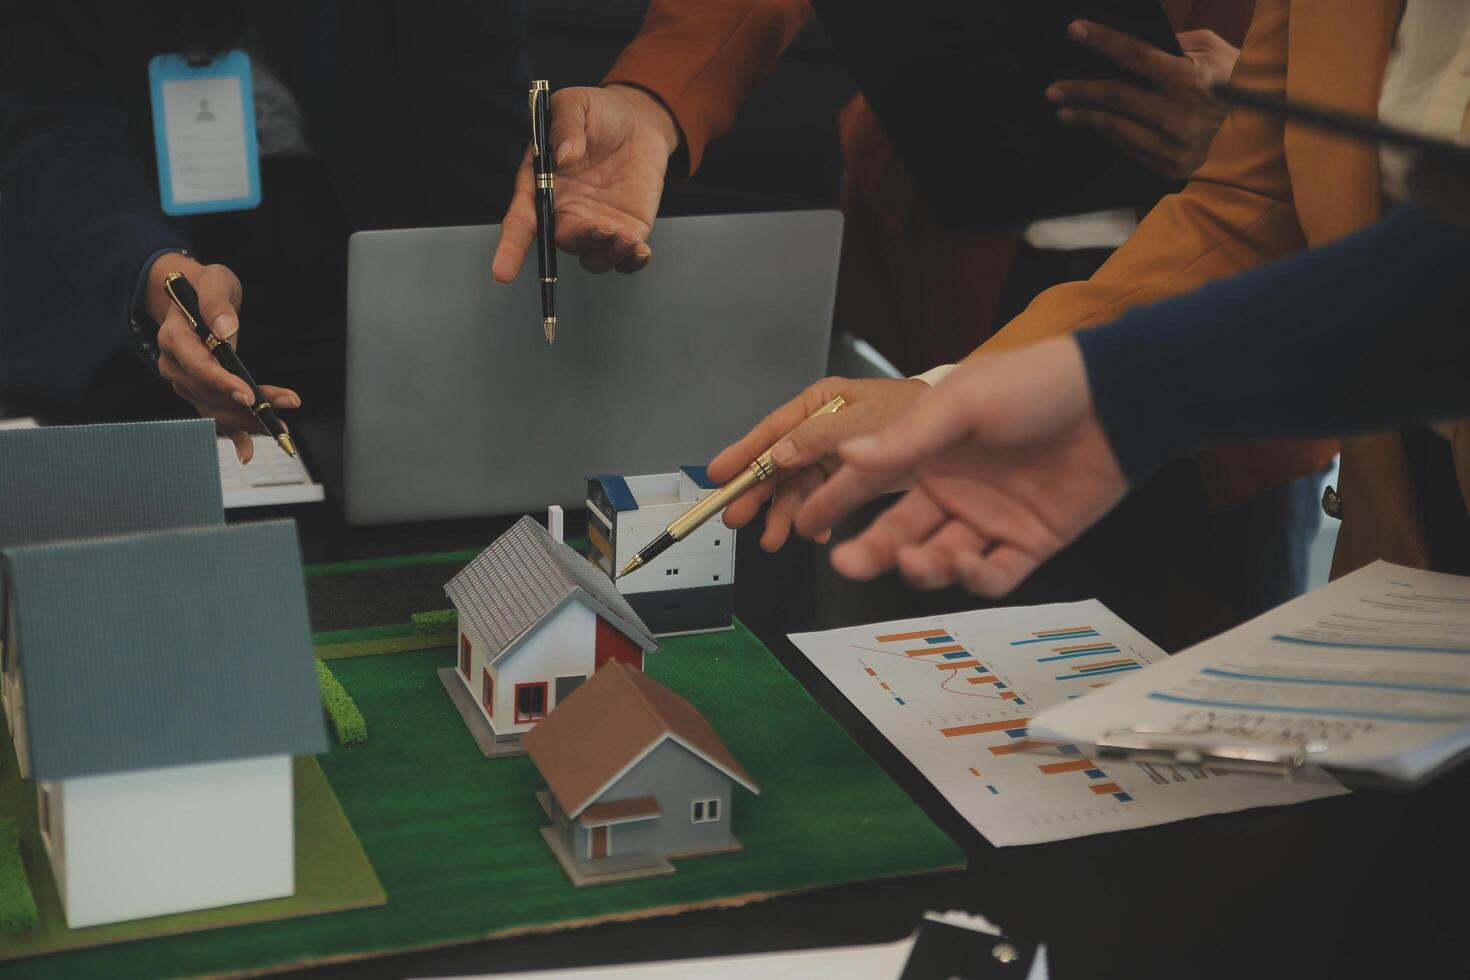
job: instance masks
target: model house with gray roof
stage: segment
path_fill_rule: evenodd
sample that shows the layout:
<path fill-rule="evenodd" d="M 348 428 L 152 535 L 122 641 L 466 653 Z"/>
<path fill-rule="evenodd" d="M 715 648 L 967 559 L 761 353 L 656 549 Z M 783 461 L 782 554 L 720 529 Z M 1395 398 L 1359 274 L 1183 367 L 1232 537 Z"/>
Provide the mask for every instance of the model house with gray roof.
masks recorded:
<path fill-rule="evenodd" d="M 615 661 L 641 671 L 644 655 L 658 648 L 651 632 L 605 574 L 530 518 L 522 518 L 444 586 L 458 614 L 458 657 L 456 667 L 442 669 L 439 675 L 485 755 L 521 754 L 520 739 L 603 665 Z"/>
<path fill-rule="evenodd" d="M 223 525 L 224 519 L 214 425 L 207 418 L 158 422 L 0 429 L 0 548 L 72 539 L 191 526 Z M 21 676 L 23 658 L 11 643 L 0 646 L 0 699 L 21 766 L 21 776 L 27 776 L 27 737 Z M 0 644 L 6 634 L 4 603 L 0 601 Z M 4 592 L 4 575 L 0 570 L 0 593 Z"/>
<path fill-rule="evenodd" d="M 608 663 L 524 740 L 527 751 L 549 787 L 537 797 L 552 822 L 541 833 L 570 879 L 578 886 L 674 872 L 670 860 L 739 849 L 731 826 L 736 785 L 757 794 L 761 791 L 697 708 L 646 674 L 614 661 Z"/>
<path fill-rule="evenodd" d="M 69 928 L 289 896 L 295 891 L 292 756 L 327 751 L 296 533 L 290 521 L 228 526 L 208 526 L 0 547 L 6 590 L 6 645 L 26 662 L 20 681 L 27 713 L 29 767 L 37 787 L 41 835 Z"/>

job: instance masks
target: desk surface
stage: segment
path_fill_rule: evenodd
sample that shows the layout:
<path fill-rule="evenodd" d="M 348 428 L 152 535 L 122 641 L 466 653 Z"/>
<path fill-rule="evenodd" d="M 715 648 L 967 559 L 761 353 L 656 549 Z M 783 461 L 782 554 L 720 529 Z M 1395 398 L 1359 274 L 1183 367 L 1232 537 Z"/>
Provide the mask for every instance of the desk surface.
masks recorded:
<path fill-rule="evenodd" d="M 826 564 L 825 551 L 800 543 L 772 556 L 762 553 L 749 534 L 738 552 L 736 612 L 819 701 L 967 853 L 971 866 L 963 872 L 849 886 L 726 910 L 447 948 L 318 968 L 293 975 L 317 977 L 457 975 L 882 941 L 906 936 L 925 910 L 955 908 L 983 914 L 1017 934 L 1046 939 L 1054 978 L 1252 976 L 1360 976 L 1373 969 L 1454 966 L 1442 975 L 1463 976 L 1468 955 L 1459 884 L 1470 857 L 1464 810 L 1470 791 L 1470 772 L 1455 773 L 1412 795 L 1358 794 L 1295 806 L 1246 812 L 1058 843 L 999 849 L 990 846 L 785 639 L 786 633 L 979 607 L 985 603 L 956 591 L 915 594 L 893 578 L 858 585 L 840 580 Z M 1104 523 L 1044 569 L 1006 603 L 1024 604 L 1095 597 L 1172 652 L 1233 624 L 1231 614 L 1176 570 L 1155 567 Z M 353 529 L 341 524 L 328 503 L 294 509 L 308 563 L 477 547 L 492 540 L 511 521 L 495 519 Z M 405 569 L 381 573 L 349 595 L 313 585 L 314 628 L 337 628 L 375 604 L 395 602 L 417 610 L 442 606 L 439 584 Z M 568 515 L 568 535 L 579 533 L 579 517 Z"/>

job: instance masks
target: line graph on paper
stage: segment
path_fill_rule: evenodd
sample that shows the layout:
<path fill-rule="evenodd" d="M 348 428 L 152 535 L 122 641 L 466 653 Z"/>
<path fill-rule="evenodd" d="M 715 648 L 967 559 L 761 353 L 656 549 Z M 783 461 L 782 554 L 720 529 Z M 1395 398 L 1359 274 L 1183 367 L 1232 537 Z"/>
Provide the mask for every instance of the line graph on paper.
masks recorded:
<path fill-rule="evenodd" d="M 997 845 L 1029 843 L 1141 826 L 1264 803 L 1293 802 L 1292 790 L 1275 783 L 1221 774 L 1092 758 L 1079 746 L 1039 742 L 1028 736 L 1030 718 L 1047 707 L 1106 686 L 1165 657 L 1160 650 L 1100 604 L 1094 601 L 1037 607 L 987 610 L 793 636 L 795 644 L 909 759 L 981 833 Z"/>

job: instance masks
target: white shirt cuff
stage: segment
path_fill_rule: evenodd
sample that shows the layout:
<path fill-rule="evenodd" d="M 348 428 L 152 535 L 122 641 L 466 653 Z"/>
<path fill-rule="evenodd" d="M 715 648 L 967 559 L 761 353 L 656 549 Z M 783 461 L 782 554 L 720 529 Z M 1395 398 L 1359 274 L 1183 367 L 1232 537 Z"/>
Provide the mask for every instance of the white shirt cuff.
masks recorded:
<path fill-rule="evenodd" d="M 913 376 L 913 379 L 922 381 L 931 386 L 938 384 L 949 372 L 955 369 L 959 365 L 953 364 L 944 364 L 932 368 L 927 371 L 917 375 Z"/>

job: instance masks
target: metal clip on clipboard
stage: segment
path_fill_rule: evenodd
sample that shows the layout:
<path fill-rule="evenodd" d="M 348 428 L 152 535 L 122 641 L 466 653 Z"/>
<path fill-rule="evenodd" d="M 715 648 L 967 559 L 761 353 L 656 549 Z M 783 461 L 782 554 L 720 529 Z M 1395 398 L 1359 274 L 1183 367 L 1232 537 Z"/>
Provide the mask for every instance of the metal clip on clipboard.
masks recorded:
<path fill-rule="evenodd" d="M 1318 742 L 1252 740 L 1255 744 L 1223 744 L 1217 733 L 1161 730 L 1135 727 L 1109 730 L 1095 745 L 1097 757 L 1171 765 L 1189 769 L 1212 769 L 1260 775 L 1273 775 L 1289 780 L 1307 768 L 1309 756 L 1326 748 L 1326 744 Z"/>

